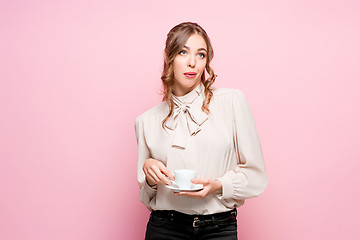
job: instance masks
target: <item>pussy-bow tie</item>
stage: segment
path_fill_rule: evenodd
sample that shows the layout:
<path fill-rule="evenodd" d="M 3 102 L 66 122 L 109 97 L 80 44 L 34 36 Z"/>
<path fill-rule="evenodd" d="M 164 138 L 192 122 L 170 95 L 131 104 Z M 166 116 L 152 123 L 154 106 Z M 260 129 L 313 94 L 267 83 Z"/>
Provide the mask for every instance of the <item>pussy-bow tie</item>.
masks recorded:
<path fill-rule="evenodd" d="M 197 134 L 201 129 L 201 125 L 208 119 L 208 115 L 202 111 L 201 107 L 203 102 L 198 92 L 197 91 L 194 97 L 191 102 L 183 102 L 175 96 L 173 94 L 174 108 L 174 112 L 165 124 L 168 129 L 174 130 L 173 147 L 177 147 L 185 149 L 185 146 L 188 138 Z"/>

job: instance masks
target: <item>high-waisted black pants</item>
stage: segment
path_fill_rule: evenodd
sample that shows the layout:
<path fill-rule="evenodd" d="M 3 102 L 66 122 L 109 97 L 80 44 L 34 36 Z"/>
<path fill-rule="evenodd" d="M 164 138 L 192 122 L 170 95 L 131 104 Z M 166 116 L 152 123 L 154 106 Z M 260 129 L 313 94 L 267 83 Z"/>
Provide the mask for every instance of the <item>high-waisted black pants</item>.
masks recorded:
<path fill-rule="evenodd" d="M 236 216 L 237 212 L 234 208 L 233 210 L 226 212 L 207 215 L 190 215 L 170 210 L 162 211 L 158 210 L 151 213 L 147 226 L 145 240 L 212 240 L 237 240 L 237 221 Z"/>

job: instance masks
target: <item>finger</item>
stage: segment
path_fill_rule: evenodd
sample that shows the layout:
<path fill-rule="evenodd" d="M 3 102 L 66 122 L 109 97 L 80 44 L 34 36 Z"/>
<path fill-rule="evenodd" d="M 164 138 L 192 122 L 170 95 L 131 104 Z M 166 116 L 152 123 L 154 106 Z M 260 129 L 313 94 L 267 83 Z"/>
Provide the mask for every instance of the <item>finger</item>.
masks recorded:
<path fill-rule="evenodd" d="M 170 185 L 172 184 L 170 180 L 163 174 L 159 168 L 155 168 L 157 169 L 154 169 L 154 171 L 157 176 L 157 177 L 162 184 Z"/>
<path fill-rule="evenodd" d="M 202 183 L 201 179 L 191 179 L 191 182 L 195 184 L 202 184 Z"/>
<path fill-rule="evenodd" d="M 199 197 L 203 195 L 206 195 L 207 193 L 208 192 L 206 188 L 203 188 L 203 189 L 196 191 L 183 191 L 177 192 L 180 194 L 178 195 L 189 196 L 199 196 Z"/>
<path fill-rule="evenodd" d="M 195 184 L 201 184 L 205 185 L 209 184 L 209 180 L 207 179 L 191 179 L 191 182 Z"/>
<path fill-rule="evenodd" d="M 175 178 L 170 170 L 163 165 L 160 165 L 159 167 L 161 172 L 166 176 L 172 180 L 175 180 Z"/>
<path fill-rule="evenodd" d="M 161 163 L 157 165 L 158 169 L 157 167 L 156 172 L 158 176 L 165 184 L 170 185 L 172 184 L 168 177 L 172 180 L 176 180 L 175 179 L 170 170 L 168 168 L 167 169 L 163 163 Z"/>
<path fill-rule="evenodd" d="M 161 181 L 167 185 L 171 185 L 172 183 L 164 174 L 160 174 L 162 175 L 160 178 Z"/>
<path fill-rule="evenodd" d="M 191 192 L 183 191 L 176 193 L 175 192 L 175 196 L 183 196 L 191 198 L 202 199 L 206 197 L 207 193 L 205 190 L 200 190 L 202 191 L 195 192 Z"/>
<path fill-rule="evenodd" d="M 157 173 L 155 173 L 151 170 L 148 171 L 148 176 L 150 176 L 153 180 L 155 183 L 159 183 L 160 181 L 160 180 L 156 174 Z"/>

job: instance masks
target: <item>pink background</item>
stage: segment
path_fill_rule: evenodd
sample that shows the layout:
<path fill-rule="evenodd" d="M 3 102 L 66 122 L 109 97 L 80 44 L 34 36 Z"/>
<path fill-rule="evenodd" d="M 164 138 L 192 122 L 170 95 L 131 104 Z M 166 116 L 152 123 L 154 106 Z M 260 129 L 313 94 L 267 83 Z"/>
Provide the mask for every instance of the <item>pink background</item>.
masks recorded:
<path fill-rule="evenodd" d="M 246 95 L 253 112 L 262 144 L 269 180 L 268 188 L 260 197 L 249 200 L 239 210 L 239 238 L 248 240 L 359 239 L 360 165 L 359 141 L 360 103 L 360 62 L 359 1 L 330 0 L 287 1 L 75 1 L 3 1 L 0 6 L 0 240 L 92 240 L 143 239 L 149 211 L 138 201 L 138 188 L 136 180 L 136 143 L 133 120 L 141 113 L 160 102 L 162 55 L 167 32 L 175 25 L 184 21 L 196 21 L 207 30 L 215 50 L 215 57 L 212 65 L 218 76 L 215 86 L 241 89 Z"/>

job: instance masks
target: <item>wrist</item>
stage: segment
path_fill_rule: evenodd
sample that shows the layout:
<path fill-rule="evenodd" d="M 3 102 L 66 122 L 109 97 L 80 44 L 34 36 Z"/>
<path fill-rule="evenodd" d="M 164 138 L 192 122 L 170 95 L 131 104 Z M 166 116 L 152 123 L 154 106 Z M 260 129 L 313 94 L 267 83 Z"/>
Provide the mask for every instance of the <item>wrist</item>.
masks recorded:
<path fill-rule="evenodd" d="M 218 192 L 222 192 L 222 185 L 221 181 L 217 180 L 213 181 L 215 182 L 215 187 L 214 191 Z"/>
<path fill-rule="evenodd" d="M 148 186 L 152 187 L 152 188 L 156 186 L 156 183 L 151 182 L 150 183 L 146 177 L 146 182 Z"/>

